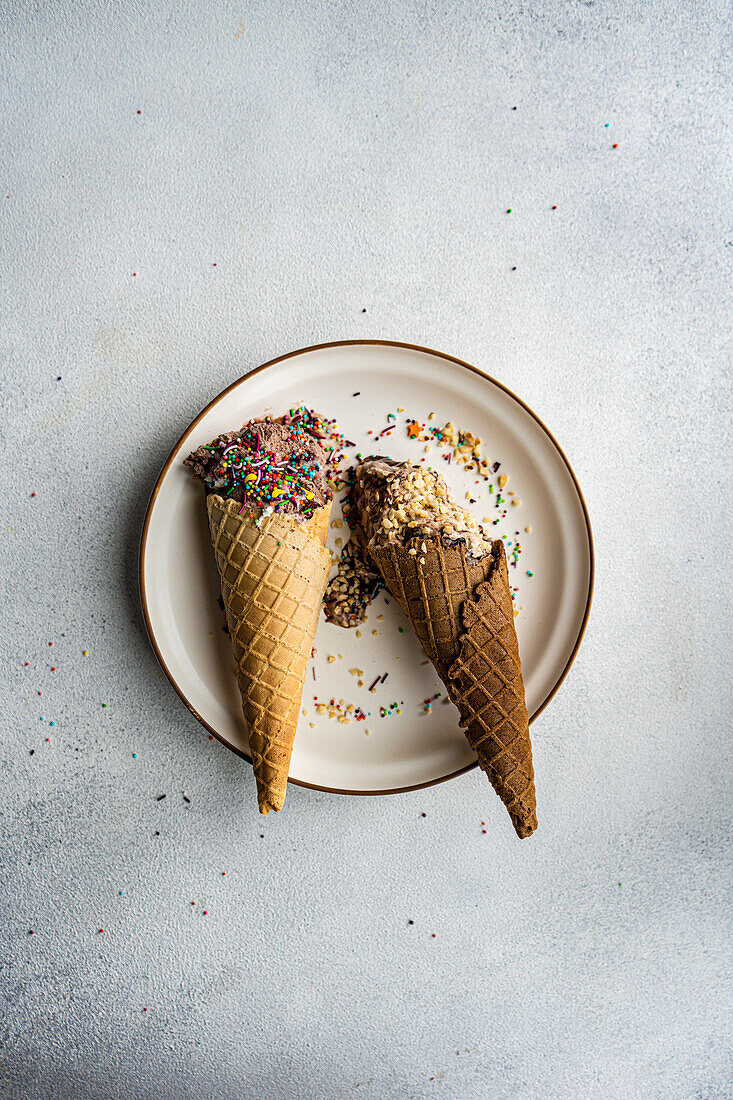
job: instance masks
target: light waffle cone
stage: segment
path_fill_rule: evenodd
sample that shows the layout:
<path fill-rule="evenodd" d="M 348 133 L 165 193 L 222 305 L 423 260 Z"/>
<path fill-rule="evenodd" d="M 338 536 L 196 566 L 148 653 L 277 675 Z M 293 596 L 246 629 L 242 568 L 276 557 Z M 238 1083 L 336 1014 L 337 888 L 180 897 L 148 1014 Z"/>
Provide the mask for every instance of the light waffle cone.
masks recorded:
<path fill-rule="evenodd" d="M 332 505 L 317 509 L 311 518 L 303 522 L 288 514 L 272 514 L 257 521 L 237 502 L 212 494 L 206 496 L 209 525 L 233 650 L 257 788 L 260 813 L 282 810 L 304 683 L 331 563 L 325 546 Z"/>
<path fill-rule="evenodd" d="M 527 837 L 537 828 L 535 787 L 529 726 L 503 541 L 494 541 L 491 554 L 477 561 L 467 557 L 464 543 L 445 547 L 439 538 L 417 538 L 403 544 L 392 542 L 369 550 L 388 588 L 410 620 L 423 647 L 460 712 L 460 723 L 483 768 L 509 812 L 518 836 Z"/>

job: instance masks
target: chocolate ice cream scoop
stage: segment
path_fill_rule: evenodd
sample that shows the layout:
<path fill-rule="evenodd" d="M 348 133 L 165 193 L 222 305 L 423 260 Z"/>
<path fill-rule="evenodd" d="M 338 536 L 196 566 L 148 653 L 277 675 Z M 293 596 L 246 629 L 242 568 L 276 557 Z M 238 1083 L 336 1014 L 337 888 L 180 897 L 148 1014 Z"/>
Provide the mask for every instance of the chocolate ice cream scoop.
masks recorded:
<path fill-rule="evenodd" d="M 478 559 L 492 552 L 492 542 L 471 512 L 452 499 L 448 485 L 439 473 L 405 462 L 398 462 L 383 456 L 373 456 L 366 459 L 357 467 L 354 485 L 350 497 L 349 521 L 368 552 L 375 547 L 396 541 L 403 543 L 421 536 L 425 538 L 439 537 L 445 546 L 465 542 L 468 556 Z"/>
<path fill-rule="evenodd" d="M 222 434 L 209 444 L 198 448 L 183 461 L 204 484 L 207 494 L 214 493 L 265 513 L 291 513 L 307 517 L 333 497 L 326 478 L 333 473 L 341 452 L 337 435 L 326 420 L 304 408 L 297 408 L 277 418 L 256 419 L 244 424 L 240 430 Z"/>

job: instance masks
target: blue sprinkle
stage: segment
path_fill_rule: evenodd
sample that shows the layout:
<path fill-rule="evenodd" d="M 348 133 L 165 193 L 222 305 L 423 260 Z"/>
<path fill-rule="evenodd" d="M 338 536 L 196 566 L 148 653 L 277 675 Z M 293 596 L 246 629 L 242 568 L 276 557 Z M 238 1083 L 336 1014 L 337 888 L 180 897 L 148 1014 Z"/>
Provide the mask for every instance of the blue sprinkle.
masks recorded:
<path fill-rule="evenodd" d="M 132 755 L 133 759 L 137 759 L 138 754 L 137 753 L 133 753 Z"/>
<path fill-rule="evenodd" d="M 56 723 L 52 720 L 50 723 L 50 726 L 54 726 L 55 724 Z"/>
<path fill-rule="evenodd" d="M 119 892 L 119 896 L 124 896 L 124 890 L 120 890 Z"/>
<path fill-rule="evenodd" d="M 40 721 L 44 721 L 44 717 L 42 715 L 40 718 Z"/>

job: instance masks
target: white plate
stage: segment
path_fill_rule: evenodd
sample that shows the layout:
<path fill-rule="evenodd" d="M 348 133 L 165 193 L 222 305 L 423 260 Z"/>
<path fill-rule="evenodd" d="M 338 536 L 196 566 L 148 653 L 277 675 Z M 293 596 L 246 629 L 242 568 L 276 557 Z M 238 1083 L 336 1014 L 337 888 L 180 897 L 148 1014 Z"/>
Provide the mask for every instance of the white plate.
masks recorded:
<path fill-rule="evenodd" d="M 513 543 L 519 530 L 522 555 L 509 580 L 519 588 L 517 626 L 529 714 L 535 718 L 563 681 L 580 643 L 589 611 L 593 580 L 593 551 L 589 521 L 579 486 L 558 444 L 534 413 L 500 384 L 464 362 L 430 350 L 402 344 L 364 341 L 324 345 L 295 352 L 254 370 L 223 392 L 199 415 L 172 450 L 153 492 L 143 531 L 140 558 L 141 595 L 148 632 L 164 671 L 190 710 L 219 740 L 246 757 L 247 742 L 229 642 L 218 601 L 218 580 L 208 536 L 203 493 L 181 461 L 192 449 L 256 416 L 280 413 L 301 403 L 337 420 L 341 429 L 364 455 L 377 452 L 437 466 L 461 501 L 471 489 L 478 518 L 497 516 L 494 496 L 460 467 L 444 462 L 437 447 L 426 456 L 423 443 L 408 439 L 405 417 L 440 427 L 447 421 L 482 438 L 484 458 L 501 461 L 500 472 L 510 475 L 503 496 L 511 489 L 521 501 L 492 531 Z M 395 602 L 383 593 L 374 603 L 360 636 L 321 620 L 315 644 L 317 652 L 307 676 L 301 717 L 291 763 L 291 781 L 323 789 L 351 793 L 381 793 L 423 786 L 460 774 L 477 763 L 458 725 L 456 709 L 441 697 L 427 714 L 423 701 L 443 689 Z M 314 700 L 343 699 L 371 713 L 367 721 L 347 724 L 316 713 Z M 386 427 L 388 412 L 397 413 L 396 429 L 377 443 L 366 433 Z M 380 718 L 380 708 L 398 702 L 401 713 Z M 348 536 L 348 529 L 331 529 L 329 545 Z M 388 679 L 372 694 L 368 690 L 376 676 L 388 672 Z M 363 669 L 363 688 L 349 669 Z"/>

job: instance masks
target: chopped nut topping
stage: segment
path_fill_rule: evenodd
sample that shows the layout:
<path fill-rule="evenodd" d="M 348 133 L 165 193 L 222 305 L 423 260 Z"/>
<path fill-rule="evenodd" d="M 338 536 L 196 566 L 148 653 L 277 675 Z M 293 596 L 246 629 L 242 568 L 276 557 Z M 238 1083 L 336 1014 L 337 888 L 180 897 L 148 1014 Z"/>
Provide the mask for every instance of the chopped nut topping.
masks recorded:
<path fill-rule="evenodd" d="M 395 541 L 406 543 L 415 535 L 422 536 L 418 547 L 408 547 L 408 552 L 424 553 L 428 550 L 425 538 L 439 536 L 452 543 L 463 541 L 472 557 L 479 557 L 491 552 L 492 540 L 486 536 L 473 514 L 452 499 L 447 484 L 438 472 L 408 463 L 396 463 L 386 459 L 377 458 L 365 461 L 357 472 L 356 505 L 360 512 L 367 548 Z M 467 492 L 466 499 L 474 499 Z M 471 436 L 471 446 L 476 444 Z"/>

